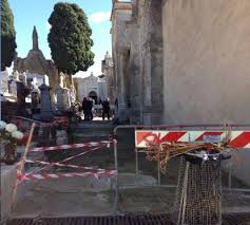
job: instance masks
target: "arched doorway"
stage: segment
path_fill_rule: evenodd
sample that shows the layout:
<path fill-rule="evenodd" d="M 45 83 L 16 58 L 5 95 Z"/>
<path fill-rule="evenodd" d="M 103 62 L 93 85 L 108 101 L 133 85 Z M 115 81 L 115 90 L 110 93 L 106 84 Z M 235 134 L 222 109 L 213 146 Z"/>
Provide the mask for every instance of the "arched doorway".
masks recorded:
<path fill-rule="evenodd" d="M 93 99 L 94 99 L 96 105 L 97 103 L 98 97 L 96 92 L 94 91 L 90 91 L 88 95 L 90 97 Z"/>

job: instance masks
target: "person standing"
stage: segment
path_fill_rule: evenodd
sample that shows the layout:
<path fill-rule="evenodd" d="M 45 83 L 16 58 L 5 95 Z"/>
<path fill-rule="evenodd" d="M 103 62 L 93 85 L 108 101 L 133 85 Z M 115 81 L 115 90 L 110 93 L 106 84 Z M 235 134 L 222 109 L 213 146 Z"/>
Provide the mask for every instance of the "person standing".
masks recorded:
<path fill-rule="evenodd" d="M 89 97 L 88 96 L 87 103 L 87 108 L 88 120 L 91 120 L 92 122 L 93 118 L 93 110 L 92 112 L 93 108 L 93 104 L 94 106 L 93 99 Z"/>
<path fill-rule="evenodd" d="M 87 99 L 88 98 L 84 97 L 82 103 L 82 108 L 84 115 L 84 121 L 88 121 L 89 120 L 88 117 L 88 112 Z"/>
<path fill-rule="evenodd" d="M 110 101 L 108 97 L 107 99 L 102 102 L 103 111 L 102 116 L 103 120 L 105 120 L 105 118 L 106 114 L 109 121 L 110 119 Z"/>

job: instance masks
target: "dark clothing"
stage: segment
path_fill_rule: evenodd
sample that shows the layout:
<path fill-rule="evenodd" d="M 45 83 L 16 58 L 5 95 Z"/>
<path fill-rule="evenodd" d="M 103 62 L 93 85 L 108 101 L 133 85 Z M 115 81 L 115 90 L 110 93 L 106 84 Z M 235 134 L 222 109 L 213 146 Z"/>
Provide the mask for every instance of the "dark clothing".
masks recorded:
<path fill-rule="evenodd" d="M 105 119 L 106 114 L 109 121 L 110 117 L 110 105 L 109 101 L 106 100 L 102 102 L 103 110 L 102 117 L 104 121 Z"/>
<path fill-rule="evenodd" d="M 92 113 L 93 106 L 94 104 L 92 99 L 88 99 L 87 102 L 87 111 L 89 120 L 93 120 L 93 111 Z"/>
<path fill-rule="evenodd" d="M 90 108 L 92 109 L 90 102 L 90 101 L 85 98 L 84 98 L 82 102 L 82 107 L 84 114 L 84 120 L 87 121 L 91 120 Z"/>

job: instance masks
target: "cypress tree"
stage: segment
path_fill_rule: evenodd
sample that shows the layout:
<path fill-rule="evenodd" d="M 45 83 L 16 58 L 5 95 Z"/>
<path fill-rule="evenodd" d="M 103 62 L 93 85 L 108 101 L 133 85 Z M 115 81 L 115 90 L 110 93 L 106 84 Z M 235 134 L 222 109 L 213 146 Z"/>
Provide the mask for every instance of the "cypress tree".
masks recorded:
<path fill-rule="evenodd" d="M 8 0 L 2 0 L 1 3 L 1 71 L 5 70 L 5 68 L 11 66 L 11 64 L 13 60 L 15 55 L 16 43 L 16 34 L 14 26 L 14 17 L 11 9 L 9 5 Z"/>
<path fill-rule="evenodd" d="M 58 3 L 54 5 L 54 10 L 50 16 L 48 20 L 51 26 L 50 32 L 48 35 L 48 40 L 51 51 L 52 57 L 59 71 L 67 74 L 72 75 L 79 71 L 86 71 L 94 62 L 94 54 L 91 50 L 92 45 L 93 47 L 93 42 L 91 38 L 92 31 L 88 23 L 88 20 L 83 10 L 75 4 L 65 3 Z"/>

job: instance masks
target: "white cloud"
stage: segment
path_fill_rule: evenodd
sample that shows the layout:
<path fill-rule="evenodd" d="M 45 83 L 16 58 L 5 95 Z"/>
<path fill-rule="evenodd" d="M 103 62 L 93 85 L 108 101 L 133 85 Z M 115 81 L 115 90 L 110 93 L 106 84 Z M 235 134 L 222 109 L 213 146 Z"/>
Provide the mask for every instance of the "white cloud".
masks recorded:
<path fill-rule="evenodd" d="M 89 18 L 90 22 L 96 23 L 97 24 L 102 23 L 109 20 L 110 18 L 110 11 L 106 11 L 108 12 L 97 12 L 89 15 Z"/>
<path fill-rule="evenodd" d="M 48 30 L 49 31 L 51 27 L 50 23 L 47 21 L 46 24 L 46 30 Z"/>
<path fill-rule="evenodd" d="M 100 63 L 98 62 L 96 63 L 92 66 L 88 68 L 88 70 L 84 72 L 82 71 L 77 72 L 74 76 L 75 77 L 79 77 L 83 78 L 89 76 L 91 75 L 89 74 L 93 73 L 94 76 L 99 76 L 101 73 L 101 66 L 99 65 Z"/>

